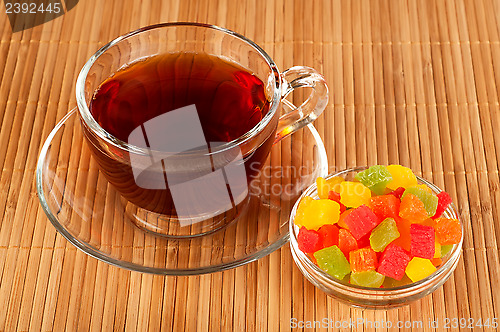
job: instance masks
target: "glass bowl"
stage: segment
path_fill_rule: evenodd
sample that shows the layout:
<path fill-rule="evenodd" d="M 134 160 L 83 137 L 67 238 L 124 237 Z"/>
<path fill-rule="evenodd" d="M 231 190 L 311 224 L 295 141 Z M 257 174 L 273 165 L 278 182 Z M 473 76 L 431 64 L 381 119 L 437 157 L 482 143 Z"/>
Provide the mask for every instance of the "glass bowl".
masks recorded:
<path fill-rule="evenodd" d="M 443 217 L 458 219 L 462 227 L 462 237 L 459 243 L 454 245 L 443 259 L 442 263 L 433 274 L 419 281 L 402 286 L 390 288 L 372 288 L 346 284 L 328 274 L 313 263 L 309 256 L 298 248 L 297 236 L 300 228 L 293 223 L 299 202 L 307 195 L 318 200 L 317 187 L 315 183 L 305 190 L 292 209 L 289 225 L 290 229 L 290 248 L 295 263 L 301 272 L 311 283 L 331 297 L 353 306 L 367 308 L 386 308 L 406 305 L 431 293 L 441 286 L 451 275 L 455 269 L 460 258 L 463 239 L 463 224 L 459 217 L 456 206 L 452 203 L 443 214 Z M 326 179 L 339 176 L 352 181 L 356 173 L 368 167 L 359 167 L 341 171 L 327 176 Z M 442 191 L 435 185 L 417 176 L 418 184 L 425 184 L 436 194 Z"/>

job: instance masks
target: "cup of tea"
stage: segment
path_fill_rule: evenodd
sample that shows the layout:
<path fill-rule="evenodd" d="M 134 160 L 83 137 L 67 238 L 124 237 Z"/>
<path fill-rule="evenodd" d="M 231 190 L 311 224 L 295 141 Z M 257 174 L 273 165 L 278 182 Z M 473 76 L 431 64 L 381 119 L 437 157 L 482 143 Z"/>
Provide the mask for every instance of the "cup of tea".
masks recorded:
<path fill-rule="evenodd" d="M 271 58 L 258 45 L 241 35 L 217 26 L 195 23 L 166 23 L 142 28 L 117 38 L 99 49 L 84 66 L 77 79 L 76 92 L 79 115 L 85 138 L 100 169 L 110 183 L 123 197 L 127 212 L 136 225 L 148 231 L 167 237 L 193 237 L 213 232 L 237 218 L 247 205 L 250 193 L 249 184 L 264 164 L 273 144 L 315 120 L 325 109 L 328 99 L 328 89 L 324 78 L 312 68 L 295 66 L 281 73 Z M 308 87 L 311 93 L 302 105 L 294 106 L 284 98 L 299 87 Z"/>

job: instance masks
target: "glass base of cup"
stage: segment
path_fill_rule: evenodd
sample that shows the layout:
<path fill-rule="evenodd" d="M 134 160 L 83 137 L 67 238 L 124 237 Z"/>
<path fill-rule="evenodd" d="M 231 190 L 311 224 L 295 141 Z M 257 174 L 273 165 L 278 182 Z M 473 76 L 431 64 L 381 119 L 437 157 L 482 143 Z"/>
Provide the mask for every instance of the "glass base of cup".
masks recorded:
<path fill-rule="evenodd" d="M 181 218 L 174 216 L 156 213 L 140 207 L 128 201 L 122 197 L 122 203 L 125 208 L 125 213 L 135 226 L 143 230 L 158 236 L 174 239 L 180 239 L 193 238 L 206 235 L 211 234 L 220 230 L 239 219 L 243 212 L 248 209 L 249 196 L 245 199 L 233 209 L 214 217 L 204 219 L 202 215 L 195 218 Z"/>
<path fill-rule="evenodd" d="M 324 146 L 318 133 L 312 125 L 289 136 L 273 146 L 270 157 L 262 170 L 260 180 L 249 185 L 249 203 L 236 218 L 204 230 L 209 235 L 201 236 L 202 232 L 192 233 L 197 235 L 183 239 L 160 236 L 136 226 L 126 212 L 121 196 L 107 180 L 84 142 L 82 131 L 76 111 L 72 110 L 55 127 L 42 147 L 36 170 L 36 186 L 42 209 L 53 226 L 69 243 L 90 256 L 112 265 L 135 271 L 160 275 L 197 275 L 235 268 L 264 257 L 279 248 L 288 241 L 288 220 L 292 206 L 302 192 L 319 176 L 325 176 L 328 171 L 328 163 Z"/>

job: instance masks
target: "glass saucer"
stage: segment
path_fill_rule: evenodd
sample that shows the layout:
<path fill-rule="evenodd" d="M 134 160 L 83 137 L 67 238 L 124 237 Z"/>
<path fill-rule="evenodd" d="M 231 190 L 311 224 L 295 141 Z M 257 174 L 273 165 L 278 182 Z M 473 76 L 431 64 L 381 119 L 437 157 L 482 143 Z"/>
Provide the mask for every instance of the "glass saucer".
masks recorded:
<path fill-rule="evenodd" d="M 43 147 L 37 164 L 36 177 L 38 195 L 44 211 L 56 229 L 71 243 L 89 255 L 110 264 L 135 271 L 167 275 L 191 275 L 215 272 L 243 265 L 265 256 L 282 246 L 289 240 L 288 221 L 291 209 L 299 196 L 319 176 L 325 176 L 328 172 L 327 156 L 322 140 L 314 127 L 310 125 L 275 144 L 259 178 L 250 184 L 252 193 L 247 207 L 236 220 L 214 233 L 189 239 L 171 239 L 158 236 L 140 229 L 130 220 L 125 210 L 126 203 L 101 173 L 84 140 L 76 111 L 72 110 L 53 129 Z"/>

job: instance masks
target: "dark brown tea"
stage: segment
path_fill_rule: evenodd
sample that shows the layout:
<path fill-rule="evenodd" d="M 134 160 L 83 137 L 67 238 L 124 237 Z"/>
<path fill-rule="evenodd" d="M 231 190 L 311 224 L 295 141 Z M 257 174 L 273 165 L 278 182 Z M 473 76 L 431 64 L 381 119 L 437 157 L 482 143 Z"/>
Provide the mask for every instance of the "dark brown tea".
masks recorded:
<path fill-rule="evenodd" d="M 176 217 L 180 214 L 176 198 L 183 195 L 189 198 L 190 190 L 181 190 L 183 182 L 215 181 L 219 161 L 231 158 L 235 155 L 219 155 L 217 160 L 210 157 L 208 164 L 196 161 L 192 162 L 177 158 L 180 152 L 204 150 L 209 153 L 213 147 L 236 139 L 248 132 L 259 123 L 269 110 L 269 102 L 266 97 L 264 83 L 250 72 L 238 65 L 207 54 L 175 53 L 151 57 L 139 62 L 134 63 L 119 71 L 103 82 L 90 103 L 90 110 L 95 120 L 109 133 L 119 139 L 132 145 L 173 154 L 171 158 L 158 159 L 151 155 L 151 165 L 135 167 L 133 154 L 123 157 L 131 162 L 119 161 L 108 153 L 90 144 L 98 163 L 108 179 L 126 199 L 140 207 L 155 212 Z M 246 186 L 264 162 L 274 141 L 274 134 L 259 140 L 256 147 L 241 152 L 240 159 L 233 162 L 233 166 L 239 163 L 244 173 L 230 169 L 220 173 L 225 183 L 222 189 L 213 189 L 209 195 L 201 189 L 191 193 L 210 206 L 218 205 L 227 194 L 221 193 L 220 198 L 217 190 L 230 192 L 242 184 L 232 185 L 227 176 L 241 173 Z M 229 194 L 233 208 L 243 201 Z M 92 141 L 92 136 L 87 133 L 87 137 Z M 226 215 L 228 210 L 220 209 Z"/>
<path fill-rule="evenodd" d="M 187 106 L 195 104 L 206 141 L 229 142 L 243 135 L 259 123 L 268 110 L 269 104 L 265 95 L 263 82 L 254 75 L 236 64 L 227 62 L 217 57 L 204 54 L 184 53 L 178 53 L 152 57 L 133 64 L 115 74 L 103 83 L 95 95 L 89 107 L 95 120 L 108 132 L 123 141 L 127 141 L 129 135 L 135 128 L 160 115 Z"/>

